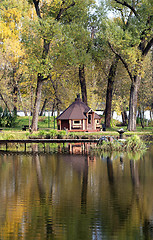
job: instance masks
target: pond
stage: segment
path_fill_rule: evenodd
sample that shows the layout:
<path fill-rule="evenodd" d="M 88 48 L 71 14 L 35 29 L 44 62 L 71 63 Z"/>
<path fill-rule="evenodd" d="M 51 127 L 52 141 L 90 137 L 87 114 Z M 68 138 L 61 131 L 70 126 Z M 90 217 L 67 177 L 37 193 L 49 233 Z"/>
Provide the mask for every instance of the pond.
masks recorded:
<path fill-rule="evenodd" d="M 71 240 L 107 239 L 111 240 L 122 239 L 153 239 L 153 193 L 152 189 L 153 181 L 153 146 L 142 156 L 134 156 L 121 153 L 115 154 L 106 154 L 97 155 L 90 153 L 83 154 L 55 153 L 40 153 L 34 152 L 30 154 L 26 153 L 11 153 L 0 152 L 0 197 L 1 201 L 0 216 L 0 239 L 9 239 L 44 240 L 48 239 Z"/>

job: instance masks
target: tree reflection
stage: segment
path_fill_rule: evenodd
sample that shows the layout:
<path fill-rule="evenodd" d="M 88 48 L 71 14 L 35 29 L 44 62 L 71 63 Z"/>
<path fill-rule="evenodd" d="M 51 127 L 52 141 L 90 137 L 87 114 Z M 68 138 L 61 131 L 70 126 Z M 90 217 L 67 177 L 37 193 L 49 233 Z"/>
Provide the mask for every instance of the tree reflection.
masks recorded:
<path fill-rule="evenodd" d="M 113 166 L 112 161 L 110 157 L 107 157 L 107 170 L 109 183 L 114 189 L 114 181 Z"/>
<path fill-rule="evenodd" d="M 53 224 L 52 220 L 53 216 L 51 214 L 50 216 L 50 211 L 49 209 L 51 205 L 52 207 L 52 183 L 51 186 L 50 193 L 48 197 L 47 196 L 46 190 L 44 186 L 44 182 L 42 174 L 42 170 L 40 162 L 40 158 L 38 152 L 38 145 L 36 144 L 37 145 L 33 145 L 33 162 L 35 163 L 37 179 L 39 195 L 40 199 L 41 207 L 43 207 L 44 216 L 45 220 L 44 218 L 46 229 L 46 239 L 51 239 L 54 237 Z"/>
<path fill-rule="evenodd" d="M 138 165 L 137 167 L 136 161 L 132 160 L 130 160 L 130 167 L 132 182 L 134 190 L 136 188 L 134 187 L 139 187 L 140 183 L 138 169 Z"/>
<path fill-rule="evenodd" d="M 153 239 L 153 224 L 152 220 L 149 219 L 145 210 L 146 210 L 144 206 L 144 202 L 146 201 L 145 196 L 143 198 L 143 194 L 140 181 L 138 166 L 138 161 L 130 160 L 131 180 L 132 178 L 133 190 L 134 192 L 137 205 L 138 210 L 139 208 L 140 219 L 142 219 L 142 227 L 144 238 L 146 240 L 148 240 Z"/>
<path fill-rule="evenodd" d="M 116 229 L 124 226 L 131 215 L 132 215 L 133 196 L 132 194 L 131 199 L 127 199 L 129 200 L 123 204 L 120 203 L 122 203 L 122 199 L 120 195 L 119 188 L 120 190 L 119 184 L 120 186 L 120 182 L 116 180 L 117 181 L 115 181 L 113 165 L 113 156 L 112 154 L 110 158 L 108 155 L 107 160 L 107 170 L 109 186 L 111 201 L 114 212 L 114 216 L 116 217 L 116 221 L 118 222 L 118 226 L 114 225 L 113 231 L 116 231 Z M 122 158 L 122 165 L 123 163 L 123 156 Z M 113 235 L 113 232 L 112 233 Z"/>
<path fill-rule="evenodd" d="M 140 239 L 149 240 L 153 239 L 153 232 L 152 211 L 153 201 L 151 188 L 153 179 L 152 160 L 144 159 L 142 161 L 125 159 L 123 155 L 109 156 L 105 153 L 106 158 L 102 161 L 101 157 L 97 157 L 96 161 L 88 155 L 76 154 L 39 154 L 37 146 L 33 146 L 33 153 L 30 155 L 25 154 L 11 155 L 13 156 L 4 155 L 0 164 L 0 195 L 1 199 L 0 222 L 1 229 L 0 234 L 0 239 L 62 239 L 72 239 L 76 240 L 93 239 Z M 121 164 L 124 164 L 124 169 L 121 168 Z"/>
<path fill-rule="evenodd" d="M 81 201 L 81 213 L 84 214 L 86 213 L 87 195 L 88 181 L 88 160 L 86 155 L 85 159 L 85 163 L 83 171 L 83 175 L 82 186 Z"/>

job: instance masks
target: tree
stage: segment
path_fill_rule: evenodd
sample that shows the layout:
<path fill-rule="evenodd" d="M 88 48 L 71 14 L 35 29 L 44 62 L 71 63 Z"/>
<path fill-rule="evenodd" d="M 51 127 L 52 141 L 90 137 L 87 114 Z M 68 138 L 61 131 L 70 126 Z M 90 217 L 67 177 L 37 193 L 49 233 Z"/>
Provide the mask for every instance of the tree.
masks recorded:
<path fill-rule="evenodd" d="M 78 8 L 76 13 L 76 8 L 73 9 L 71 15 L 67 21 L 71 24 L 66 25 L 65 30 L 65 34 L 68 39 L 67 40 L 69 43 L 69 48 L 71 44 L 71 46 L 73 59 L 71 55 L 70 59 L 72 60 L 71 64 L 75 65 L 78 69 L 78 77 L 81 90 L 82 100 L 84 102 L 87 104 L 87 91 L 86 70 L 86 65 L 88 68 L 88 65 L 92 63 L 91 49 L 92 45 L 92 33 L 91 35 L 92 29 L 92 19 L 90 16 L 89 11 L 89 7 L 91 7 L 93 2 L 92 0 L 88 1 L 85 1 L 80 4 Z M 66 61 L 70 63 L 67 58 L 67 60 Z M 68 56 L 71 53 L 69 52 Z M 75 9 L 75 14 L 74 12 Z"/>
<path fill-rule="evenodd" d="M 144 61 L 144 74 L 143 74 L 139 89 L 138 96 L 138 116 L 139 116 L 142 128 L 144 128 L 145 121 L 145 112 L 146 110 L 150 110 L 151 112 L 151 106 L 153 93 L 153 89 L 152 72 L 152 60 L 151 51 L 147 56 Z"/>
<path fill-rule="evenodd" d="M 1 69 L 2 76 L 1 81 L 3 81 L 2 87 L 1 90 L 1 97 L 7 106 L 8 108 L 8 102 L 7 104 L 5 99 L 4 101 L 4 96 L 7 92 L 7 97 L 13 101 L 10 101 L 14 111 L 17 112 L 17 108 L 18 94 L 20 97 L 20 101 L 22 98 L 18 83 L 21 73 L 20 69 L 20 65 L 24 57 L 24 51 L 23 46 L 21 42 L 21 33 L 22 19 L 25 13 L 28 10 L 27 5 L 22 0 L 18 3 L 19 2 L 15 0 L 10 4 L 7 0 L 6 2 L 5 0 L 1 2 L 1 14 L 0 19 L 1 17 L 0 27 L 1 31 L 0 32 L 0 37 L 1 45 L 0 43 L 1 55 Z"/>
<path fill-rule="evenodd" d="M 34 46 L 35 44 L 39 44 L 41 51 L 40 55 L 37 58 L 39 62 L 39 67 L 40 68 L 36 69 L 37 73 L 37 83 L 35 100 L 33 113 L 32 124 L 32 131 L 37 131 L 39 110 L 41 98 L 42 86 L 44 81 L 49 79 L 50 75 L 51 64 L 49 62 L 49 54 L 50 46 L 56 33 L 58 26 L 57 21 L 58 23 L 66 10 L 67 12 L 67 10 L 75 5 L 75 1 L 70 1 L 68 4 L 63 1 L 59 1 L 57 4 L 53 2 L 51 4 L 47 4 L 47 2 L 44 2 L 41 7 L 40 2 L 40 1 L 33 0 L 32 2 L 33 2 L 38 20 L 34 19 L 37 24 L 37 30 L 39 34 L 38 37 L 35 32 L 32 40 L 37 41 L 33 46 L 34 47 L 38 47 L 38 45 Z M 40 38 L 41 44 L 38 43 L 38 42 Z M 37 50 L 35 48 L 35 55 Z M 45 71 L 45 68 L 47 68 L 47 71 Z M 37 68 L 37 64 L 35 67 Z"/>
<path fill-rule="evenodd" d="M 153 44 L 153 2 L 143 1 L 130 1 L 132 0 L 123 1 L 113 0 L 112 3 L 115 11 L 120 13 L 120 17 L 116 17 L 113 24 L 109 30 L 109 34 L 110 38 L 109 43 L 111 49 L 119 58 L 121 60 L 127 71 L 131 80 L 130 98 L 129 105 L 129 113 L 128 130 L 132 131 L 136 130 L 136 123 L 137 103 L 137 99 L 139 86 L 142 78 L 143 70 L 143 66 L 144 60 L 147 55 Z"/>
<path fill-rule="evenodd" d="M 37 19 L 33 15 L 33 19 L 29 19 L 28 23 L 28 27 L 25 27 L 25 32 L 23 32 L 23 41 L 26 47 L 28 56 L 29 63 L 32 63 L 31 70 L 37 72 L 37 85 L 36 90 L 34 107 L 32 123 L 32 131 L 36 131 L 38 123 L 38 115 L 40 106 L 41 98 L 42 88 L 44 81 L 52 79 L 52 69 L 54 65 L 61 53 L 58 50 L 60 49 L 60 45 L 64 47 L 65 43 L 66 35 L 64 35 L 64 27 L 69 25 L 78 18 L 77 14 L 80 9 L 82 13 L 82 10 L 88 5 L 88 1 L 82 1 L 84 2 L 68 0 L 70 1 L 53 1 L 50 3 L 44 1 L 41 5 L 40 1 L 33 0 L 32 2 L 35 8 L 36 16 L 37 14 Z M 27 37 L 26 34 L 30 31 Z"/>
<path fill-rule="evenodd" d="M 108 29 L 107 25 L 109 25 L 110 20 L 108 19 L 106 11 L 106 6 L 104 6 L 103 1 L 96 12 L 96 13 L 94 18 L 96 23 L 96 26 L 94 27 L 96 31 L 94 43 L 94 50 L 93 54 L 95 61 L 95 62 L 100 63 L 98 62 L 103 62 L 102 72 L 103 70 L 105 74 L 105 81 L 107 82 L 106 101 L 105 99 L 106 104 L 105 111 L 105 123 L 106 127 L 110 127 L 111 125 L 111 119 L 113 91 L 116 74 L 119 58 L 116 54 L 116 57 L 110 50 L 108 43 L 108 32 L 107 34 Z"/>

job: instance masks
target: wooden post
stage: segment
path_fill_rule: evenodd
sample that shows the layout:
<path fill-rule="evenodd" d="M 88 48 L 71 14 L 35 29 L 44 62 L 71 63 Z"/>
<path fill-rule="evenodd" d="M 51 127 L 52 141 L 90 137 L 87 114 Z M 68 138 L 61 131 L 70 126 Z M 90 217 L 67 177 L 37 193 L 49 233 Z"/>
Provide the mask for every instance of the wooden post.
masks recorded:
<path fill-rule="evenodd" d="M 26 141 L 25 143 L 25 153 L 26 151 Z"/>
<path fill-rule="evenodd" d="M 69 120 L 69 130 L 71 130 L 71 120 Z"/>
<path fill-rule="evenodd" d="M 84 154 L 85 152 L 85 141 L 84 143 Z"/>
<path fill-rule="evenodd" d="M 70 142 L 69 147 L 69 153 L 72 154 L 72 144 Z"/>

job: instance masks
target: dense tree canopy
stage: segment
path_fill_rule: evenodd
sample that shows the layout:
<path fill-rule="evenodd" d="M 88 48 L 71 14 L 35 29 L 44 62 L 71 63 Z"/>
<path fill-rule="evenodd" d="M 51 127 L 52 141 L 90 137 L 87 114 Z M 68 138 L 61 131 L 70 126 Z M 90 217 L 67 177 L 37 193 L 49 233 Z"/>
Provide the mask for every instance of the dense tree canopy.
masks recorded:
<path fill-rule="evenodd" d="M 123 115 L 129 109 L 129 113 L 128 130 L 135 130 L 137 112 L 143 112 L 147 109 L 153 109 L 152 89 L 153 70 L 152 61 L 153 29 L 153 1 L 143 0 L 128 0 L 124 1 L 120 0 L 107 0 L 98 5 L 92 0 L 88 1 L 74 0 L 65 1 L 59 0 L 53 1 L 29 0 L 25 1 L 21 0 L 3 0 L 0 4 L 1 11 L 0 16 L 0 57 L 1 61 L 0 74 L 0 80 L 1 86 L 0 91 L 1 105 L 7 107 L 10 112 L 14 110 L 23 110 L 26 115 L 29 110 L 33 114 L 32 127 L 33 131 L 37 130 L 38 120 L 38 115 L 42 113 L 45 108 L 60 111 L 69 105 L 74 99 L 77 93 L 82 93 L 82 100 L 95 110 L 100 106 L 105 110 L 105 123 L 109 128 L 113 110 Z"/>

